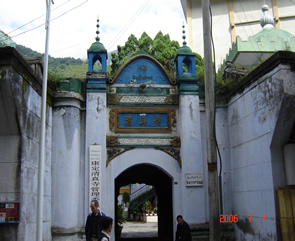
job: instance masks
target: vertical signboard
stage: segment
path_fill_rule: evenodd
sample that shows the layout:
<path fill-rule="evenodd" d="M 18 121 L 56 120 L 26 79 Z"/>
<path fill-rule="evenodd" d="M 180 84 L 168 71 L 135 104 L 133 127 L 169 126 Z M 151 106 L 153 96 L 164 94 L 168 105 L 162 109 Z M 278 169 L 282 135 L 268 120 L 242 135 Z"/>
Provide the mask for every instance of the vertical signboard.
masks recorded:
<path fill-rule="evenodd" d="M 101 201 L 100 197 L 101 185 L 100 187 L 101 179 L 101 145 L 91 145 L 90 148 L 89 152 L 90 166 L 90 171 L 89 175 L 90 181 L 90 193 L 89 191 L 90 196 L 90 200 L 94 200 L 94 199 L 98 201 L 100 207 Z"/>

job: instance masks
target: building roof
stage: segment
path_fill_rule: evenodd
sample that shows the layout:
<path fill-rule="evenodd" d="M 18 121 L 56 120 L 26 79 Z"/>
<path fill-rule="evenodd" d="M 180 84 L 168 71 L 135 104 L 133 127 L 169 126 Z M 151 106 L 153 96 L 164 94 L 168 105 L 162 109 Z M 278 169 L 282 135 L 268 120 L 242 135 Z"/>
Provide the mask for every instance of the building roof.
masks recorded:
<path fill-rule="evenodd" d="M 262 10 L 264 14 L 260 21 L 262 28 L 263 28 L 260 32 L 253 36 L 250 36 L 247 41 L 243 41 L 239 36 L 236 39 L 236 43 L 233 44 L 224 62 L 223 67 L 227 61 L 228 62 L 237 65 L 248 67 L 252 66 L 270 57 L 274 53 L 278 51 L 282 51 L 286 50 L 295 52 L 295 37 L 288 32 L 281 29 L 274 28 L 273 22 L 273 17 L 268 14 L 268 6 L 263 4 Z"/>
<path fill-rule="evenodd" d="M 107 51 L 104 46 L 103 44 L 98 41 L 97 41 L 93 43 L 88 50 L 88 52 L 107 52 Z"/>
<path fill-rule="evenodd" d="M 272 27 L 273 28 L 262 28 L 264 29 L 255 35 L 254 36 L 257 42 L 258 41 L 262 41 L 262 38 L 268 38 L 269 40 L 276 41 L 279 37 L 283 39 L 285 41 L 291 41 L 289 40 L 293 37 L 294 39 L 294 36 L 288 32 L 283 30 Z"/>
<path fill-rule="evenodd" d="M 189 47 L 185 45 L 186 46 L 183 46 L 177 50 L 177 54 L 193 55 L 195 55 Z"/>
<path fill-rule="evenodd" d="M 11 39 L 7 34 L 0 30 L 0 47 L 4 47 L 9 46 L 14 48 L 16 47 L 16 43 L 13 41 Z"/>

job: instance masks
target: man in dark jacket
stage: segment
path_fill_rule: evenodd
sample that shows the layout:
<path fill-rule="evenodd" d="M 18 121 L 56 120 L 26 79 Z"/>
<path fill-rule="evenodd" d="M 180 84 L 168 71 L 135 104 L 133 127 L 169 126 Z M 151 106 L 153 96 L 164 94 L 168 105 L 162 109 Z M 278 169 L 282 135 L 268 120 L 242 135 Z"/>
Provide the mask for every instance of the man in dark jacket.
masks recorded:
<path fill-rule="evenodd" d="M 90 204 L 90 206 L 92 213 L 90 213 L 87 217 L 87 219 L 85 229 L 86 237 L 86 241 L 97 241 L 98 235 L 100 234 L 101 230 L 100 224 L 100 220 L 102 216 L 105 216 L 105 214 L 101 212 L 98 208 L 98 201 L 96 200 L 92 200 Z"/>
<path fill-rule="evenodd" d="M 177 218 L 177 223 L 178 221 L 176 235 L 175 241 L 190 241 L 192 240 L 191 235 L 190 227 L 189 226 L 183 219 L 181 215 L 178 215 Z"/>

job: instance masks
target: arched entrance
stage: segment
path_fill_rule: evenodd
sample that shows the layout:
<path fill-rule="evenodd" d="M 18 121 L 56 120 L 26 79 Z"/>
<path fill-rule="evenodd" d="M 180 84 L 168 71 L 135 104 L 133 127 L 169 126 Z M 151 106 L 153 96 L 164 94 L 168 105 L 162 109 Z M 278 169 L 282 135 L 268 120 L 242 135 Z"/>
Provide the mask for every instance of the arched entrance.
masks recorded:
<path fill-rule="evenodd" d="M 144 183 L 155 187 L 158 198 L 158 238 L 120 238 L 116 236 L 116 241 L 121 240 L 127 241 L 130 240 L 136 241 L 137 240 L 150 240 L 173 241 L 173 220 L 172 197 L 172 179 L 164 171 L 157 167 L 153 165 L 145 164 L 139 164 L 131 167 L 122 172 L 115 180 L 115 210 L 117 210 L 117 199 L 119 192 L 120 187 L 127 185 L 131 183 Z M 115 219 L 117 219 L 117 211 L 115 214 Z M 116 230 L 117 227 L 115 227 L 115 233 L 117 233 Z"/>

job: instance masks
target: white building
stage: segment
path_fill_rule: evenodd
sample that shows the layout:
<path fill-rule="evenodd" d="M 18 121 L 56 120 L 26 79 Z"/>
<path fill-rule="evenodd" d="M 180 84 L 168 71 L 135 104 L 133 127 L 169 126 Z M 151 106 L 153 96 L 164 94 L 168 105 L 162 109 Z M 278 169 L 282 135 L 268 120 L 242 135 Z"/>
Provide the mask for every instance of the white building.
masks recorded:
<path fill-rule="evenodd" d="M 210 0 L 212 16 L 212 29 L 215 48 L 217 69 L 222 63 L 225 57 L 238 35 L 242 40 L 246 40 L 260 31 L 261 6 L 264 4 L 270 5 L 270 14 L 275 18 L 275 27 L 287 31 L 293 35 L 295 35 L 295 31 L 294 27 L 295 21 L 295 5 L 293 1 L 285 0 L 258 0 L 260 1 L 250 0 L 245 1 L 237 0 Z M 202 0 L 181 0 L 182 7 L 187 21 L 188 33 L 188 45 L 193 51 L 203 56 L 203 34 L 202 11 Z"/>

